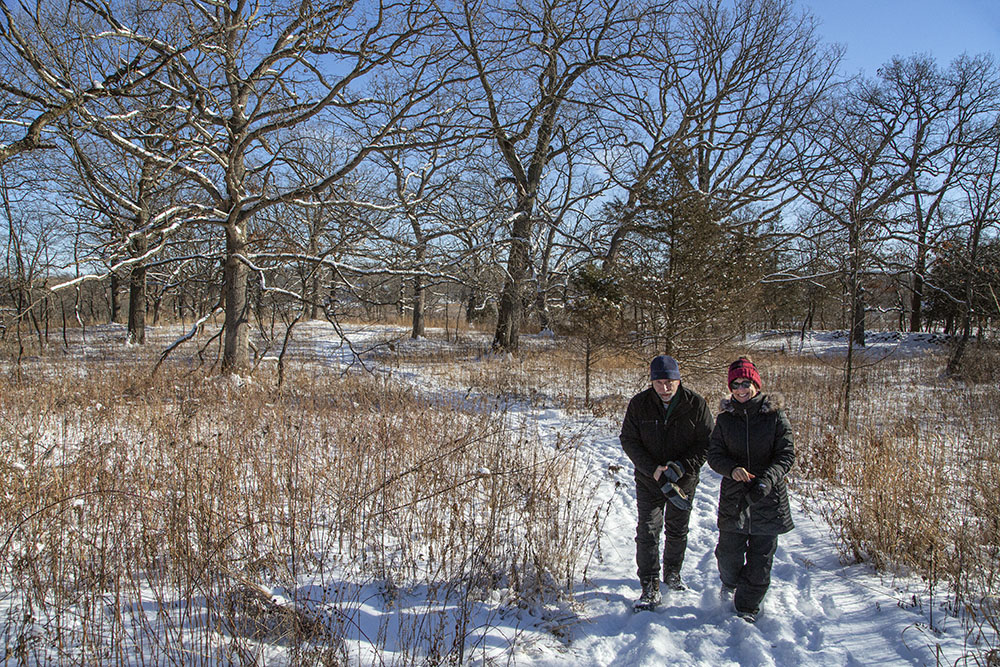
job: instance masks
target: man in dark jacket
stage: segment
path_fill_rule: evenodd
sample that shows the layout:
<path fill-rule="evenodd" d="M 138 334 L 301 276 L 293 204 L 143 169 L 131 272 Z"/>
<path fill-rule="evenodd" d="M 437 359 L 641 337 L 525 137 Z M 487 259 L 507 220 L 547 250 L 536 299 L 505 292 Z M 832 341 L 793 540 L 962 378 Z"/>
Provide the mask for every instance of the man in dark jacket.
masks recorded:
<path fill-rule="evenodd" d="M 665 528 L 666 537 L 662 563 L 663 580 L 671 590 L 684 590 L 680 572 L 686 548 L 691 507 L 714 421 L 704 398 L 681 384 L 678 364 L 671 356 L 659 355 L 650 364 L 651 387 L 633 397 L 629 403 L 622 425 L 620 441 L 624 450 L 634 464 L 638 517 L 636 533 L 636 559 L 642 594 L 635 604 L 635 610 L 654 609 L 660 601 L 659 585 L 660 569 L 659 544 Z"/>

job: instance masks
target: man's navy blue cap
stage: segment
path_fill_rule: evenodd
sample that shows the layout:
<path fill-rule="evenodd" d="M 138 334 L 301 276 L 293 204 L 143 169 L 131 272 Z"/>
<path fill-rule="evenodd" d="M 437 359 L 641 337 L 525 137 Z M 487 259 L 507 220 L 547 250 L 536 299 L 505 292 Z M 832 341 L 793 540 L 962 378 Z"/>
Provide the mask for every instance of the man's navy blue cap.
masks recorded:
<path fill-rule="evenodd" d="M 650 366 L 650 381 L 665 379 L 674 380 L 681 380 L 678 363 L 671 356 L 665 355 L 659 355 L 652 359 Z"/>

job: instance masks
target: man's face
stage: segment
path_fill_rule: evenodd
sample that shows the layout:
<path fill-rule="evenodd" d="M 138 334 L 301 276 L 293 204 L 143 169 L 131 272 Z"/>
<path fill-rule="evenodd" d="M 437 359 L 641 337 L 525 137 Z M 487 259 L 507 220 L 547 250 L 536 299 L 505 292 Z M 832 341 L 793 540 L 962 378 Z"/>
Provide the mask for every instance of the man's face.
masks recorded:
<path fill-rule="evenodd" d="M 658 379 L 653 381 L 652 380 L 652 385 L 657 394 L 659 395 L 662 401 L 666 402 L 670 401 L 680 385 L 680 380 L 662 379 Z"/>

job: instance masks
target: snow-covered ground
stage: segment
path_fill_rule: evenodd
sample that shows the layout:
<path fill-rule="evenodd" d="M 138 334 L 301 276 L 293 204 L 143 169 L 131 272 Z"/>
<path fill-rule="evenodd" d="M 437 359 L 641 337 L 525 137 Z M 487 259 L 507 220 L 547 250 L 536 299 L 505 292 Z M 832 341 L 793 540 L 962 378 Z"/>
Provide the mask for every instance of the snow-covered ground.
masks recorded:
<path fill-rule="evenodd" d="M 631 464 L 618 443 L 619 416 L 601 419 L 547 405 L 507 405 L 510 416 L 536 433 L 543 446 L 554 446 L 572 434 L 587 483 L 593 485 L 593 506 L 601 510 L 599 537 L 580 554 L 582 581 L 569 599 L 550 599 L 533 606 L 509 607 L 505 591 L 498 591 L 474 608 L 464 656 L 467 664 L 512 664 L 534 667 L 565 665 L 808 665 L 965 664 L 963 657 L 972 653 L 961 622 L 941 609 L 941 595 L 929 600 L 925 585 L 917 578 L 879 576 L 864 565 L 842 565 L 829 526 L 794 493 L 790 494 L 796 530 L 780 538 L 770 588 L 757 624 L 741 621 L 719 597 L 719 583 L 714 554 L 719 477 L 706 466 L 696 495 L 687 555 L 682 574 L 688 590 L 668 593 L 658 611 L 634 613 L 631 605 L 638 593 L 634 557 L 635 506 Z M 352 582 L 354 607 L 344 609 L 343 627 L 348 629 L 347 654 L 360 665 L 398 664 L 412 658 L 412 623 L 428 610 L 427 591 L 402 591 L 388 604 L 378 582 Z M 295 358 L 330 369 L 357 368 L 356 354 L 392 337 L 394 330 L 383 327 L 351 328 L 352 350 L 342 343 L 334 327 L 314 322 L 298 327 Z M 746 343 L 750 349 L 821 355 L 839 354 L 847 345 L 842 333 L 809 333 L 801 340 L 796 332 L 771 332 Z M 367 354 L 365 365 L 414 383 L 421 391 L 446 397 L 469 390 L 448 386 L 426 366 L 398 361 L 383 369 Z M 869 353 L 907 355 L 938 348 L 941 342 L 925 335 L 871 334 Z M 395 348 L 447 348 L 440 340 L 409 341 L 400 329 Z M 268 665 L 289 662 L 283 647 L 273 645 L 262 652 Z M 274 599 L 293 597 L 290 591 L 274 589 Z M 294 596 L 310 598 L 308 582 Z"/>
<path fill-rule="evenodd" d="M 783 330 L 772 330 L 754 334 L 747 342 L 750 348 L 824 357 L 842 356 L 846 353 L 849 341 L 846 330 L 815 331 Z M 876 359 L 909 357 L 929 352 L 940 351 L 949 341 L 949 336 L 939 333 L 874 332 L 866 332 L 865 347 L 855 347 L 855 352 Z"/>
<path fill-rule="evenodd" d="M 580 434 L 580 459 L 589 470 L 588 479 L 598 480 L 594 502 L 608 511 L 599 540 L 583 558 L 587 561 L 585 581 L 562 609 L 499 609 L 488 600 L 475 615 L 481 631 L 471 633 L 469 661 L 479 664 L 514 664 L 536 667 L 562 665 L 826 665 L 957 664 L 968 652 L 961 622 L 936 608 L 919 578 L 881 577 L 862 565 L 842 565 L 828 525 L 792 492 L 795 531 L 780 537 L 769 590 L 759 621 L 753 626 L 735 616 L 730 606 L 719 599 L 719 582 L 714 555 L 720 477 L 705 466 L 697 492 L 683 576 L 688 590 L 666 594 L 662 606 L 654 612 L 633 613 L 632 602 L 638 594 L 634 557 L 635 506 L 631 464 L 618 443 L 619 422 L 571 414 L 549 407 L 532 410 L 524 406 L 515 417 L 529 420 L 543 441 L 553 441 L 561 431 Z M 842 332 L 808 333 L 804 342 L 791 333 L 772 332 L 750 342 L 753 349 L 784 349 L 788 352 L 823 355 L 836 354 L 847 346 Z M 870 334 L 868 353 L 909 355 L 940 348 L 940 339 L 928 335 Z M 412 378 L 427 390 L 435 391 L 433 379 L 422 377 L 419 366 L 393 371 Z M 354 655 L 368 655 L 359 636 Z M 407 602 L 400 598 L 396 613 L 404 613 Z M 439 344 L 418 341 L 402 343 L 408 346 Z"/>
<path fill-rule="evenodd" d="M 632 613 L 630 604 L 638 594 L 634 560 L 634 495 L 630 464 L 618 444 L 616 428 L 609 423 L 595 427 L 594 437 L 583 439 L 584 454 L 596 474 L 607 476 L 600 490 L 612 508 L 602 538 L 603 559 L 591 566 L 586 587 L 576 593 L 577 622 L 570 627 L 564 642 L 538 632 L 513 650 L 518 665 L 871 665 L 952 663 L 964 653 L 962 626 L 952 619 L 942 635 L 928 631 L 927 603 L 920 603 L 925 590 L 919 581 L 896 581 L 893 588 L 865 567 L 841 565 L 827 525 L 805 512 L 798 498 L 791 494 L 796 530 L 781 537 L 774 563 L 771 588 L 756 626 L 735 617 L 730 605 L 719 601 L 719 581 L 714 555 L 720 477 L 705 466 L 696 496 L 687 555 L 682 575 L 689 590 L 666 594 L 663 605 L 655 612 Z M 605 472 L 613 465 L 622 466 L 617 485 Z M 546 418 L 564 425 L 573 418 L 551 413 Z"/>

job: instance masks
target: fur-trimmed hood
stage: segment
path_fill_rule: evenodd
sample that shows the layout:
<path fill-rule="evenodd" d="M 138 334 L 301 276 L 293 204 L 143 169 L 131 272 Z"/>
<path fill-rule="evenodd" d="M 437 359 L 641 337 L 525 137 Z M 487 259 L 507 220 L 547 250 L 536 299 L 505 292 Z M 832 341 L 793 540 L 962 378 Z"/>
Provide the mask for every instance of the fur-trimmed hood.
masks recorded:
<path fill-rule="evenodd" d="M 774 393 L 770 394 L 763 394 L 759 412 L 765 414 L 785 409 L 785 401 L 783 395 L 779 393 Z M 739 404 L 730 397 L 721 399 L 719 409 L 723 412 L 735 413 L 735 406 Z"/>

